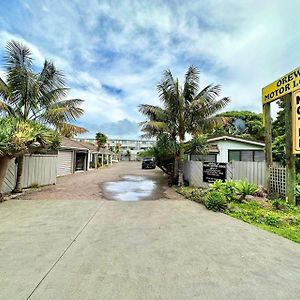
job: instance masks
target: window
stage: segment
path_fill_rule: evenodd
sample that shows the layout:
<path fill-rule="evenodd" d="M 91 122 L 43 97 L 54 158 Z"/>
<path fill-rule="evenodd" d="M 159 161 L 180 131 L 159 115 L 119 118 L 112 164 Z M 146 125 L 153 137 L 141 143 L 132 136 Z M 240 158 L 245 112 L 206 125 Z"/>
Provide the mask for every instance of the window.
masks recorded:
<path fill-rule="evenodd" d="M 265 155 L 264 151 L 254 151 L 254 161 L 264 161 L 265 159 Z"/>
<path fill-rule="evenodd" d="M 260 150 L 228 150 L 228 160 L 229 162 L 234 161 L 264 161 L 264 151 Z"/>
<path fill-rule="evenodd" d="M 239 150 L 228 150 L 228 160 L 229 162 L 234 161 L 241 161 L 241 151 Z"/>

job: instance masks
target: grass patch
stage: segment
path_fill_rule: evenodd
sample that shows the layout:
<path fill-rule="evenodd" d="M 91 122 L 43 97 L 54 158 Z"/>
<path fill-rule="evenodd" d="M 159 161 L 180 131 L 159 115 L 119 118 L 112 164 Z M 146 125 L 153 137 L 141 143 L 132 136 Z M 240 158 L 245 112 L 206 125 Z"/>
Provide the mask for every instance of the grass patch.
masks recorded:
<path fill-rule="evenodd" d="M 230 191 L 230 186 L 223 188 L 222 192 L 227 200 L 226 209 L 217 209 L 215 201 L 211 201 L 211 196 L 216 197 L 213 190 L 206 190 L 199 188 L 186 186 L 188 187 L 174 187 L 175 190 L 189 200 L 200 203 L 213 210 L 219 210 L 230 216 L 256 226 L 263 229 L 274 233 L 289 239 L 300 244 L 300 208 L 287 204 L 285 201 L 278 199 L 272 201 L 264 198 L 258 198 L 255 200 L 248 201 L 243 198 L 239 199 L 231 196 Z M 220 191 L 222 189 L 215 189 Z"/>
<path fill-rule="evenodd" d="M 267 202 L 272 205 L 270 205 L 260 202 L 252 201 L 254 202 L 239 203 L 233 202 L 228 204 L 228 207 L 225 213 L 233 217 L 254 225 L 271 232 L 275 233 L 298 243 L 300 243 L 300 210 L 298 207 L 294 207 L 287 204 L 283 201 L 276 200 Z M 278 202 L 280 207 L 278 209 Z"/>

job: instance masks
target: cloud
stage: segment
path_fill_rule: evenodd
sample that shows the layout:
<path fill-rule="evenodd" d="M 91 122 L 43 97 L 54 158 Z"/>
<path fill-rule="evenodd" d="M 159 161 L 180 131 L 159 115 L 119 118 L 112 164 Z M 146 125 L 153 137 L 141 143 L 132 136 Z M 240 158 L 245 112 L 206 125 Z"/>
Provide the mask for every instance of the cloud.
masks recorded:
<path fill-rule="evenodd" d="M 132 137 L 136 137 L 139 133 L 139 131 L 138 124 L 127 119 L 123 119 L 117 122 L 110 122 L 102 124 L 98 126 L 97 127 L 97 131 L 100 131 L 106 133 L 111 138 L 121 137 L 125 137 L 129 138 Z"/>
<path fill-rule="evenodd" d="M 300 24 L 298 14 L 300 3 L 294 1 L 293 5 L 288 5 L 280 0 L 254 1 L 215 0 L 195 1 L 189 0 L 182 2 L 174 0 L 168 1 L 137 1 L 104 1 L 90 0 L 87 5 L 82 5 L 82 1 L 60 1 L 58 6 L 49 0 L 40 1 L 32 0 L 9 6 L 9 13 L 3 15 L 0 21 L 0 55 L 7 40 L 17 39 L 27 44 L 31 49 L 38 65 L 41 66 L 45 57 L 52 59 L 66 74 L 67 82 L 71 89 L 70 97 L 85 99 L 84 108 L 87 114 L 79 121 L 82 125 L 101 128 L 103 124 L 115 124 L 112 131 L 117 135 L 116 128 L 119 128 L 119 135 L 123 134 L 122 120 L 129 120 L 134 123 L 141 121 L 143 117 L 137 112 L 137 105 L 141 103 L 159 104 L 156 89 L 156 85 L 165 69 L 171 69 L 175 76 L 182 80 L 185 71 L 191 63 L 201 69 L 201 87 L 211 83 L 222 84 L 222 95 L 231 97 L 232 101 L 227 109 L 247 109 L 261 112 L 261 88 L 281 75 L 293 69 L 299 64 L 298 51 L 300 44 L 299 34 L 296 29 Z M 5 1 L 0 4 L 0 9 L 7 10 Z"/>

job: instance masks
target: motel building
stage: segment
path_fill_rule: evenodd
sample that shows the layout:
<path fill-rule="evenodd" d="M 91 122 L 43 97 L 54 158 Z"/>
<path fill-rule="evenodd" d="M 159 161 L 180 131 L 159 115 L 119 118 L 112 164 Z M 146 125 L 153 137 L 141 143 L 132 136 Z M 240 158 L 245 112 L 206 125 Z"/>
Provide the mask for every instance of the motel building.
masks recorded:
<path fill-rule="evenodd" d="M 221 136 L 208 139 L 209 149 L 208 155 L 186 155 L 186 160 L 199 161 L 218 162 L 227 163 L 235 161 L 244 161 L 259 162 L 265 160 L 265 155 L 264 150 L 265 144 L 261 142 L 245 139 L 239 137 L 227 136 Z"/>

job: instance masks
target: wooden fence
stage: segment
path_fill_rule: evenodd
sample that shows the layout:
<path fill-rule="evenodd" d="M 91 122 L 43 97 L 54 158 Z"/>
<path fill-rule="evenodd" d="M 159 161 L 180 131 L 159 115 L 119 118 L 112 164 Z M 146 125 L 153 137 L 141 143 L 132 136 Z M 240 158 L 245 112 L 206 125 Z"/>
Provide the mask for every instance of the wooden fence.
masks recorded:
<path fill-rule="evenodd" d="M 57 155 L 26 155 L 24 158 L 24 163 L 22 175 L 22 180 L 21 184 L 23 188 L 27 188 L 34 185 L 38 185 L 40 186 L 54 184 L 56 183 L 57 171 Z M 15 159 L 12 159 L 9 165 L 3 185 L 0 191 L 4 193 L 9 193 L 14 189 L 16 182 L 16 172 L 17 166 L 15 163 Z"/>
<path fill-rule="evenodd" d="M 247 180 L 252 183 L 266 187 L 265 177 L 266 169 L 265 162 L 234 162 L 227 164 L 227 179 L 240 180 Z M 209 184 L 203 181 L 203 163 L 200 161 L 185 161 L 184 170 L 184 178 L 188 181 L 190 185 L 206 188 L 208 188 Z"/>

